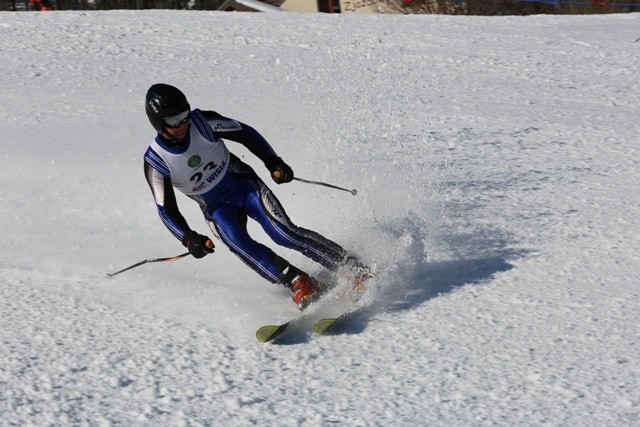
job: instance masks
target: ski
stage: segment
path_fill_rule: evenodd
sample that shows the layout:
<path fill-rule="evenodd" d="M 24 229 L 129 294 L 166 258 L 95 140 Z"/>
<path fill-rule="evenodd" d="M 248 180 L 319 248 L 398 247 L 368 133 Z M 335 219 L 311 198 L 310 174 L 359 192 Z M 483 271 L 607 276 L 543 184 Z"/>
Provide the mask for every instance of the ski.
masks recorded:
<path fill-rule="evenodd" d="M 314 324 L 313 328 L 314 332 L 320 335 L 322 335 L 326 333 L 334 324 L 341 316 L 337 316 L 339 317 L 328 318 L 324 318 L 317 320 Z"/>
<path fill-rule="evenodd" d="M 263 343 L 275 341 L 286 336 L 293 336 L 286 333 L 292 331 L 304 334 L 311 330 L 319 335 L 327 335 L 335 333 L 339 333 L 340 325 L 344 326 L 348 323 L 350 319 L 357 323 L 357 319 L 361 318 L 363 314 L 366 316 L 366 312 L 371 309 L 371 305 L 358 307 L 352 306 L 341 313 L 329 315 L 325 314 L 324 317 L 320 314 L 312 315 L 302 315 L 282 324 L 266 325 L 259 328 L 256 333 L 256 338 Z"/>
<path fill-rule="evenodd" d="M 262 343 L 273 342 L 294 342 L 303 336 L 309 334 L 313 327 L 316 320 L 323 315 L 313 312 L 304 312 L 288 321 L 278 324 L 271 324 L 262 326 L 256 330 L 256 337 L 258 341 Z"/>
<path fill-rule="evenodd" d="M 356 307 L 354 306 L 340 314 L 333 317 L 327 317 L 321 318 L 315 321 L 313 328 L 314 332 L 319 335 L 327 335 L 336 332 L 336 328 L 342 324 L 343 326 L 347 320 L 358 316 L 368 307 Z"/>
<path fill-rule="evenodd" d="M 290 331 L 293 329 L 292 325 L 300 323 L 299 328 L 294 328 L 297 330 L 304 331 L 312 329 L 318 334 L 325 334 L 333 325 L 337 321 L 341 319 L 348 314 L 348 312 L 334 317 L 326 317 L 315 320 L 305 321 L 302 316 L 280 324 L 266 325 L 259 328 L 256 332 L 256 337 L 259 342 L 264 343 L 275 341 L 284 336 L 286 332 Z"/>
<path fill-rule="evenodd" d="M 292 323 L 295 319 L 286 322 L 281 324 L 275 325 L 266 325 L 259 328 L 256 332 L 256 337 L 260 342 L 265 343 L 273 340 L 284 333 L 287 329 Z"/>
<path fill-rule="evenodd" d="M 273 324 L 261 326 L 256 332 L 256 336 L 257 340 L 263 343 L 270 342 L 282 337 L 288 332 L 294 329 L 297 330 L 306 330 L 309 326 L 309 322 L 314 322 L 310 317 L 311 312 L 305 311 L 309 309 L 308 306 L 304 312 L 288 321 L 280 324 Z M 313 307 L 316 307 L 317 301 L 312 302 Z"/>
<path fill-rule="evenodd" d="M 364 326 L 369 318 L 373 310 L 380 306 L 374 302 L 364 305 L 355 305 L 339 314 L 332 316 L 327 316 L 316 320 L 313 326 L 313 331 L 319 335 L 331 335 L 343 333 L 354 333 Z"/>

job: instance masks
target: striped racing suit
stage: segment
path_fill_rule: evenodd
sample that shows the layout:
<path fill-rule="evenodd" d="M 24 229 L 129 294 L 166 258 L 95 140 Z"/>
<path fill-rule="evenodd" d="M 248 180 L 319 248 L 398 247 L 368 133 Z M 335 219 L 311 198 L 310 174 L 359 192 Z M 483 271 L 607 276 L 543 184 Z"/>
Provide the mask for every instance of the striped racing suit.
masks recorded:
<path fill-rule="evenodd" d="M 247 231 L 247 217 L 251 218 L 258 222 L 270 238 L 279 245 L 296 250 L 332 271 L 339 267 L 347 257 L 347 253 L 341 246 L 317 233 L 297 226 L 290 220 L 281 204 L 271 191 L 251 168 L 228 150 L 222 138 L 241 143 L 266 164 L 278 157 L 265 139 L 252 127 L 214 112 L 195 109 L 190 112 L 188 136 L 179 141 L 170 141 L 159 134 L 151 143 L 144 156 L 144 172 L 153 195 L 159 216 L 170 232 L 181 241 L 191 229 L 178 208 L 174 191 L 174 187 L 198 203 L 213 232 L 238 256 L 249 266 L 263 277 L 273 283 L 282 282 L 290 263 L 269 248 L 251 238 Z"/>

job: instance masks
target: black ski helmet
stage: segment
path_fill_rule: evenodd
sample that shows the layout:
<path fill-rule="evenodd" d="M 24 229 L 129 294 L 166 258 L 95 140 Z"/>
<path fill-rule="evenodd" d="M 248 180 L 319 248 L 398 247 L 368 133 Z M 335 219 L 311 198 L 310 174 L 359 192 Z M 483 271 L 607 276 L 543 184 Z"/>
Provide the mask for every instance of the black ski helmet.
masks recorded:
<path fill-rule="evenodd" d="M 190 106 L 185 95 L 177 88 L 167 84 L 159 83 L 151 86 L 147 92 L 145 101 L 146 113 L 150 122 L 159 134 L 165 133 L 164 129 L 165 123 L 164 119 L 186 111 L 190 111 Z"/>

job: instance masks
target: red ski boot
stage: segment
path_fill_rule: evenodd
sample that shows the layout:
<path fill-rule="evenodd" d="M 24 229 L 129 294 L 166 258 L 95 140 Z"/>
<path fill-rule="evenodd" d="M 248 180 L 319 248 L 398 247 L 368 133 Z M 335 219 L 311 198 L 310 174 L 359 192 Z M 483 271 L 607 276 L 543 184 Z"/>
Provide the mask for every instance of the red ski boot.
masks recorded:
<path fill-rule="evenodd" d="M 292 298 L 298 309 L 303 310 L 312 302 L 318 300 L 324 291 L 324 287 L 321 283 L 305 274 L 300 274 L 295 276 L 291 283 Z"/>

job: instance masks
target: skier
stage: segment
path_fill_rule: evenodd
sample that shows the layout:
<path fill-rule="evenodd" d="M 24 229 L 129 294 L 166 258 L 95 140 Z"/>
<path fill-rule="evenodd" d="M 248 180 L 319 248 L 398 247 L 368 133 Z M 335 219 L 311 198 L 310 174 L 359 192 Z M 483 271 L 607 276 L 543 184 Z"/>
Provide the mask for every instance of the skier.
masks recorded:
<path fill-rule="evenodd" d="M 208 237 L 193 230 L 179 211 L 173 186 L 198 203 L 212 232 L 251 268 L 270 282 L 282 284 L 291 290 L 293 300 L 301 311 L 329 288 L 249 236 L 246 226 L 248 217 L 256 220 L 275 243 L 296 250 L 331 270 L 345 269 L 355 285 L 367 278 L 368 270 L 359 260 L 336 243 L 315 232 L 294 225 L 273 193 L 251 168 L 228 150 L 222 138 L 240 143 L 262 160 L 277 185 L 293 181 L 294 172 L 276 153 L 263 136 L 250 126 L 212 111 L 191 109 L 186 97 L 177 87 L 160 83 L 151 86 L 146 95 L 146 113 L 157 134 L 144 155 L 144 172 L 154 198 L 159 215 L 167 228 L 197 259 L 214 252 L 214 244 Z"/>

